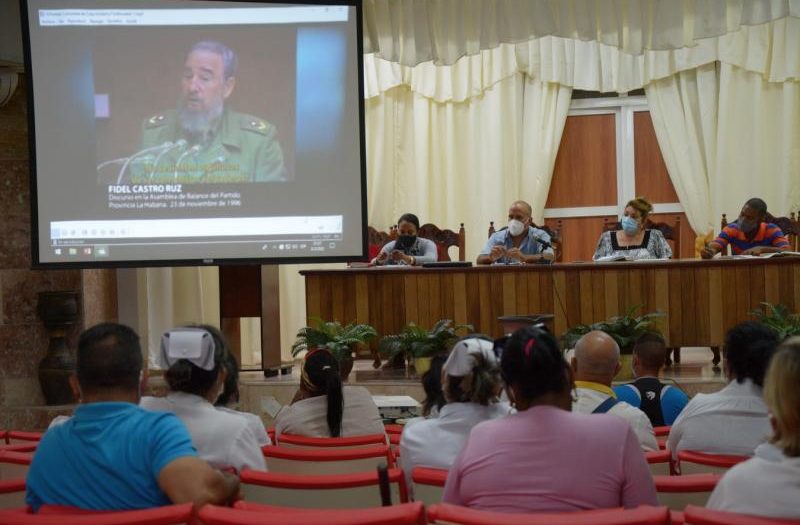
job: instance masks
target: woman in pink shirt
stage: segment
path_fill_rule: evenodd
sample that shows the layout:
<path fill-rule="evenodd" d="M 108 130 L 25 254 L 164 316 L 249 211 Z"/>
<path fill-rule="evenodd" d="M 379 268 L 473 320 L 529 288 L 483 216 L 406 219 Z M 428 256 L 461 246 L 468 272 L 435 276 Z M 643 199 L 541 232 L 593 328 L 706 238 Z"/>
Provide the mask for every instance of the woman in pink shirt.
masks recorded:
<path fill-rule="evenodd" d="M 606 414 L 571 414 L 573 381 L 571 372 L 553 336 L 541 328 L 529 327 L 519 330 L 506 340 L 497 344 L 495 350 L 502 353 L 501 371 L 510 398 L 518 413 L 476 425 L 449 473 L 442 502 L 484 510 L 507 512 L 552 512 L 621 507 L 630 508 L 645 504 L 657 505 L 655 487 L 647 464 L 636 437 L 625 420 Z"/>

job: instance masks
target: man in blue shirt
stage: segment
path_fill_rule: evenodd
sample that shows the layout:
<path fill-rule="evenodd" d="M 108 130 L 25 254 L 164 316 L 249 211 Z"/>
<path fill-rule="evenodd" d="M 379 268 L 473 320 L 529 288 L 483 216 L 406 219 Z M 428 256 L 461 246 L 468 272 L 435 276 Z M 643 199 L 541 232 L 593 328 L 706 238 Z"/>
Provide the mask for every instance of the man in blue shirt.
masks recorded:
<path fill-rule="evenodd" d="M 512 203 L 508 215 L 508 226 L 491 235 L 477 259 L 477 264 L 513 264 L 536 263 L 542 261 L 552 262 L 554 256 L 550 236 L 543 230 L 533 227 L 532 218 L 532 208 L 527 202 L 519 200 Z"/>
<path fill-rule="evenodd" d="M 146 508 L 178 503 L 192 502 L 198 507 L 206 503 L 225 504 L 238 492 L 238 479 L 213 469 L 198 457 L 185 426 L 171 413 L 145 411 L 137 406 L 143 381 L 143 360 L 138 336 L 130 327 L 106 322 L 81 333 L 77 354 L 76 375 L 70 378 L 73 389 L 81 402 L 70 420 L 49 430 L 43 437 L 34 456 L 27 478 L 27 502 L 35 512 L 43 505 L 59 505 L 96 510 L 117 510 Z"/>
<path fill-rule="evenodd" d="M 653 426 L 671 426 L 688 402 L 688 396 L 676 386 L 665 384 L 658 379 L 659 373 L 665 361 L 666 355 L 666 347 L 664 339 L 660 334 L 653 332 L 648 332 L 639 337 L 634 345 L 632 363 L 634 375 L 637 379 L 631 383 L 613 387 L 618 399 L 640 409 L 648 416 Z"/>

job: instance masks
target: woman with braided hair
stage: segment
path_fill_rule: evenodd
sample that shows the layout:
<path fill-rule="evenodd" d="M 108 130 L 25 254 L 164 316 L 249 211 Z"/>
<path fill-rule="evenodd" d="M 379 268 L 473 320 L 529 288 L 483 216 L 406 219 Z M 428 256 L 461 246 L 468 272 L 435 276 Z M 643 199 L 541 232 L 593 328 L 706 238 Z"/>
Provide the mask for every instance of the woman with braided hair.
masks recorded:
<path fill-rule="evenodd" d="M 327 349 L 316 349 L 307 353 L 303 363 L 300 386 L 290 405 L 286 406 L 276 417 L 275 425 L 276 441 L 282 433 L 314 437 L 345 437 L 370 434 L 383 433 L 384 427 L 377 407 L 368 391 L 363 387 L 348 386 L 343 387 L 337 359 Z"/>
<path fill-rule="evenodd" d="M 557 342 L 549 332 L 539 327 L 526 327 L 495 343 L 495 351 L 501 355 L 500 369 L 509 397 L 518 413 L 476 424 L 450 470 L 444 491 L 443 502 L 485 510 L 505 512 L 556 512 L 658 504 L 652 477 L 635 435 L 626 421 L 614 416 L 602 414 L 588 415 L 571 413 L 573 382 L 571 370 L 563 358 Z"/>

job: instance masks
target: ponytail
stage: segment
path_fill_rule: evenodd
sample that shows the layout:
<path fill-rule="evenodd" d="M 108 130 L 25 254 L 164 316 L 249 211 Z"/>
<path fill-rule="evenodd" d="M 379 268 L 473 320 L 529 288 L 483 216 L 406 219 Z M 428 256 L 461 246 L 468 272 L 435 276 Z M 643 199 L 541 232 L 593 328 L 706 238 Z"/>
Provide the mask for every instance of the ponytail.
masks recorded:
<path fill-rule="evenodd" d="M 304 365 L 303 374 L 310 387 L 320 394 L 327 396 L 327 409 L 326 418 L 331 437 L 340 437 L 344 405 L 342 380 L 340 376 L 338 362 L 328 350 L 315 350 L 307 354 Z"/>

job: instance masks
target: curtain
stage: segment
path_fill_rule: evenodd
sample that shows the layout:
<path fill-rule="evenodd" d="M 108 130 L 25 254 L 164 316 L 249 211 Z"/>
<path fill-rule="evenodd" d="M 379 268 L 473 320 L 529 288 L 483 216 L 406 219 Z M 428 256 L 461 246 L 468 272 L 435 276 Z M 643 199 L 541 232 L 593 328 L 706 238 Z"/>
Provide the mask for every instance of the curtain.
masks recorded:
<path fill-rule="evenodd" d="M 554 36 L 581 41 L 593 41 L 622 50 L 625 54 L 638 55 L 648 50 L 666 50 L 692 47 L 707 39 L 788 16 L 800 17 L 800 0 L 694 0 L 690 2 L 671 0 L 523 0 L 365 0 L 364 5 L 364 49 L 366 53 L 375 53 L 386 60 L 410 66 L 429 61 L 439 65 L 451 65 L 462 57 L 494 48 L 503 43 L 516 43 L 549 36 Z"/>
<path fill-rule="evenodd" d="M 707 64 L 696 69 L 682 72 L 650 84 L 645 88 L 649 108 L 660 149 L 674 187 L 694 232 L 705 232 L 710 228 L 716 229 L 718 223 L 713 216 L 710 192 L 710 179 L 715 172 L 717 136 L 717 116 L 719 85 L 719 77 L 716 64 Z"/>

